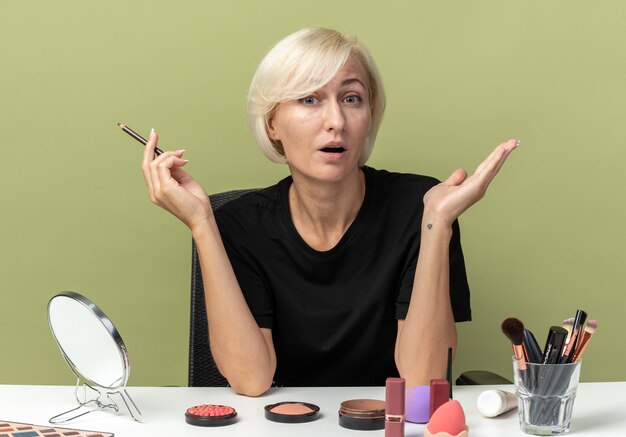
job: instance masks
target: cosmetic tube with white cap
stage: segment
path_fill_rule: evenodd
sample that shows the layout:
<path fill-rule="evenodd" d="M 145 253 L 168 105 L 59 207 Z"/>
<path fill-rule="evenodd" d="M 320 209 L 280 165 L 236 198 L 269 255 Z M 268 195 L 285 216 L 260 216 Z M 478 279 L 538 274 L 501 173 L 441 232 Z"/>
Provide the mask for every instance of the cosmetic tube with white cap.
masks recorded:
<path fill-rule="evenodd" d="M 495 417 L 511 410 L 517 407 L 517 399 L 515 394 L 501 390 L 487 390 L 480 394 L 477 400 L 477 407 L 481 414 L 486 417 Z"/>

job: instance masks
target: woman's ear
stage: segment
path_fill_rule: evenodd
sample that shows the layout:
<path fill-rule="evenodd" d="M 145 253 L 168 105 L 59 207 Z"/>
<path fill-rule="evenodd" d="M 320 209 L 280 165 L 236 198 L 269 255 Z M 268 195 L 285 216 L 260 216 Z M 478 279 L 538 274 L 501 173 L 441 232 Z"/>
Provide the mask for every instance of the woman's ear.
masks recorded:
<path fill-rule="evenodd" d="M 274 124 L 275 124 L 274 115 L 273 113 L 269 119 L 268 117 L 267 126 L 267 132 L 270 139 L 275 141 L 279 141 L 280 139 L 277 131 Z"/>

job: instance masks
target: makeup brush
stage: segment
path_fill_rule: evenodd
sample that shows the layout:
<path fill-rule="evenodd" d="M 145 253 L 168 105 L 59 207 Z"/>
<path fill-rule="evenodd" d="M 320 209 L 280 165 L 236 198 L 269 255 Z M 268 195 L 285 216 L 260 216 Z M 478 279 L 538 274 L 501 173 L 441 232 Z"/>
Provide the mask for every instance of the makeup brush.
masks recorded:
<path fill-rule="evenodd" d="M 567 344 L 563 352 L 563 355 L 560 361 L 562 363 L 566 363 L 571 362 L 571 354 L 575 351 L 578 340 L 582 333 L 583 326 L 585 322 L 587 317 L 587 313 L 579 308 L 576 313 L 569 342 Z"/>
<path fill-rule="evenodd" d="M 517 361 L 519 361 L 519 370 L 526 370 L 527 354 L 524 348 L 523 342 L 524 334 L 524 326 L 522 322 L 515 318 L 507 318 L 502 322 L 501 329 L 505 336 L 511 341 L 514 355 Z"/>
<path fill-rule="evenodd" d="M 536 339 L 531 331 L 527 329 L 524 329 L 523 337 L 523 341 L 524 347 L 528 357 L 528 361 L 534 363 L 541 363 L 543 354 L 540 347 L 538 344 Z"/>
<path fill-rule="evenodd" d="M 591 338 L 594 334 L 598 326 L 597 320 L 589 320 L 586 325 L 583 333 L 576 347 L 576 349 L 571 358 L 572 362 L 576 362 L 579 361 L 582 354 L 586 348 Z"/>
<path fill-rule="evenodd" d="M 574 322 L 574 318 L 570 318 L 563 320 L 563 322 L 562 327 L 568 331 L 567 340 L 566 338 L 566 343 L 569 342 L 571 335 Z"/>

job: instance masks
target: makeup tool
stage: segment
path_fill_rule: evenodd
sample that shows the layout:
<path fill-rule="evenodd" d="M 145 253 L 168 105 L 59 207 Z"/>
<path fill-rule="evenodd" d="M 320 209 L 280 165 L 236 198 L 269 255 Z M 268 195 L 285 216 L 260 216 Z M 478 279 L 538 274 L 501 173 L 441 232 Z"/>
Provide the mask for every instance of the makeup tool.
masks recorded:
<path fill-rule="evenodd" d="M 385 414 L 385 437 L 404 437 L 404 425 L 405 403 L 405 380 L 402 378 L 387 378 L 386 383 Z"/>
<path fill-rule="evenodd" d="M 143 137 L 127 126 L 123 123 L 118 122 L 117 125 L 125 132 L 132 137 L 145 146 L 147 144 L 147 140 Z M 157 147 L 155 149 L 155 153 L 157 156 L 162 154 L 163 152 L 164 151 Z"/>
<path fill-rule="evenodd" d="M 486 390 L 481 393 L 477 399 L 477 408 L 483 416 L 490 418 L 498 416 L 511 410 L 517 408 L 517 399 L 514 393 L 501 390 Z"/>
<path fill-rule="evenodd" d="M 423 424 L 428 422 L 430 416 L 429 412 L 430 406 L 430 385 L 421 385 L 417 386 L 406 388 L 405 399 L 405 421 L 415 423 Z"/>
<path fill-rule="evenodd" d="M 562 363 L 566 363 L 571 362 L 571 354 L 575 351 L 577 342 L 579 338 L 582 334 L 583 326 L 585 322 L 587 317 L 587 313 L 581 309 L 577 310 L 572 329 L 572 332 L 569 341 L 564 349 L 562 357 L 560 361 Z"/>
<path fill-rule="evenodd" d="M 535 363 L 537 351 L 541 352 L 531 332 L 524 329 L 523 324 L 516 319 L 506 319 L 502 325 L 502 330 L 512 343 L 514 352 L 513 365 L 517 403 L 521 428 L 524 432 L 537 435 L 560 434 L 568 431 L 571 418 L 571 413 L 580 374 L 580 357 L 597 328 L 597 321 L 591 320 L 585 325 L 587 313 L 579 308 L 574 318 L 563 320 L 562 326 L 551 326 L 541 359 Z M 487 417 L 493 417 L 516 407 L 513 399 L 507 400 L 507 394 L 490 391 L 482 394 L 477 401 L 477 406 L 480 412 Z M 519 347 L 521 341 L 523 348 Z"/>
<path fill-rule="evenodd" d="M 567 335 L 567 330 L 559 326 L 552 326 L 549 330 L 549 332 L 544 349 L 544 353 L 542 361 L 542 364 L 558 364 L 561 358 Z"/>
<path fill-rule="evenodd" d="M 515 318 L 507 318 L 502 322 L 501 328 L 505 336 L 511 341 L 514 355 L 517 360 L 520 361 L 519 370 L 524 371 L 526 367 L 525 363 L 528 361 L 526 352 L 523 345 L 524 331 L 524 326 L 522 322 Z"/>
<path fill-rule="evenodd" d="M 317 419 L 320 408 L 316 405 L 308 403 L 302 402 L 287 401 L 264 406 L 265 418 L 271 421 L 283 423 L 304 423 L 313 421 Z"/>
<path fill-rule="evenodd" d="M 429 417 L 432 417 L 433 413 L 442 405 L 450 400 L 449 397 L 450 387 L 449 383 L 447 379 L 434 379 L 430 381 L 430 392 L 429 413 Z"/>
<path fill-rule="evenodd" d="M 524 329 L 523 338 L 523 343 L 528 357 L 528 361 L 534 363 L 538 363 L 542 362 L 543 355 L 541 350 L 538 344 L 536 339 L 531 331 L 527 329 Z"/>
<path fill-rule="evenodd" d="M 452 348 L 448 346 L 447 357 L 447 367 L 446 378 L 448 382 L 449 386 L 449 399 L 447 400 L 453 399 L 452 370 Z"/>
<path fill-rule="evenodd" d="M 571 334 L 574 322 L 574 318 L 569 318 L 564 320 L 563 319 L 562 327 L 568 331 L 568 336 L 566 342 L 568 342 L 571 336 Z"/>
<path fill-rule="evenodd" d="M 591 338 L 594 334 L 598 326 L 598 322 L 595 320 L 589 320 L 586 325 L 583 333 L 578 342 L 575 350 L 571 357 L 571 361 L 575 362 L 579 361 Z"/>
<path fill-rule="evenodd" d="M 385 402 L 380 400 L 366 399 L 355 399 L 345 401 L 341 403 L 339 411 L 339 425 L 345 428 L 355 430 L 381 430 L 385 428 Z"/>
<path fill-rule="evenodd" d="M 88 437 L 113 437 L 114 433 L 81 430 L 77 429 L 54 427 L 43 425 L 45 426 L 14 422 L 0 420 L 0 437 L 13 437 L 48 436 L 52 437 L 57 436 Z"/>
<path fill-rule="evenodd" d="M 186 423 L 196 426 L 208 426 L 212 427 L 217 426 L 224 426 L 233 424 L 236 420 L 237 413 L 234 408 L 229 406 L 210 404 L 204 404 L 188 408 L 185 414 L 185 419 Z"/>
<path fill-rule="evenodd" d="M 431 418 L 430 422 L 426 426 L 424 432 L 424 437 L 468 437 L 468 429 L 464 412 L 460 403 L 456 400 L 450 400 L 437 409 Z"/>

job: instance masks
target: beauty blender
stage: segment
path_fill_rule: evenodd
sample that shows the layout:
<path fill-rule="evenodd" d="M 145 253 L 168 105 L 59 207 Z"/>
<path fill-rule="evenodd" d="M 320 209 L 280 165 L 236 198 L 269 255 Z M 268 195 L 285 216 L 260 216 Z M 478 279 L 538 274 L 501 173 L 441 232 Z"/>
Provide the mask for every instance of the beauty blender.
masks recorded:
<path fill-rule="evenodd" d="M 456 400 L 450 400 L 439 407 L 432 415 L 430 421 L 425 427 L 424 437 L 468 437 L 468 429 L 466 422 L 465 415 L 460 403 Z"/>

